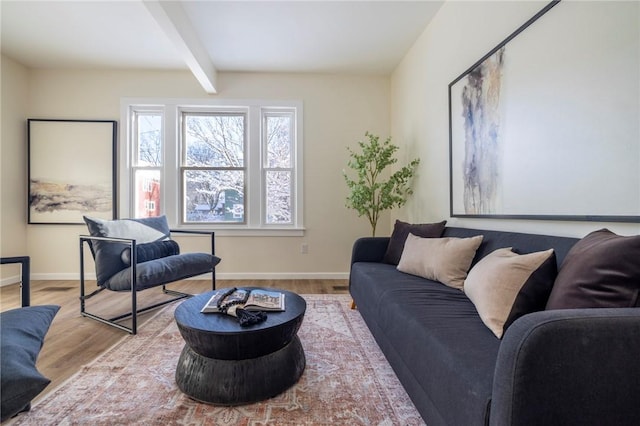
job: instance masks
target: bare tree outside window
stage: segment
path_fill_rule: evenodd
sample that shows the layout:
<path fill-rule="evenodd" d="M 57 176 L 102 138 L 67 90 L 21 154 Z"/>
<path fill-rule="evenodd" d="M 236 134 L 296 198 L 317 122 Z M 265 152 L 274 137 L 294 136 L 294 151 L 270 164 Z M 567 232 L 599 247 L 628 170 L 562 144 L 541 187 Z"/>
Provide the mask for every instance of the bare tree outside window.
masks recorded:
<path fill-rule="evenodd" d="M 135 112 L 135 144 L 134 173 L 135 217 L 152 217 L 160 215 L 161 197 L 161 181 L 162 151 L 162 115 L 156 112 Z"/>
<path fill-rule="evenodd" d="M 292 198 L 293 190 L 292 177 L 293 169 L 292 165 L 293 147 L 293 112 L 289 111 L 269 113 L 264 114 L 264 128 L 266 151 L 265 165 L 266 203 L 266 224 L 289 224 L 293 222 L 292 213 Z"/>
<path fill-rule="evenodd" d="M 138 123 L 137 166 L 161 166 L 162 162 L 162 137 L 161 133 L 162 125 L 162 116 L 158 114 L 144 113 L 139 113 L 137 123 Z"/>
<path fill-rule="evenodd" d="M 215 113 L 183 113 L 183 170 L 184 218 L 185 222 L 245 222 L 245 179 L 246 171 L 244 158 L 245 144 L 245 124 L 246 118 L 245 114 Z"/>

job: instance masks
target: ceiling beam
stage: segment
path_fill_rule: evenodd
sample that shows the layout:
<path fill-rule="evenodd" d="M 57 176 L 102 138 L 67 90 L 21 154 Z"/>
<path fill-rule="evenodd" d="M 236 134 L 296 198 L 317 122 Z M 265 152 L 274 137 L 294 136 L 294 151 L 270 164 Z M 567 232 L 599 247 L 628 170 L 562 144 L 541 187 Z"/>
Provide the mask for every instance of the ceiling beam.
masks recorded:
<path fill-rule="evenodd" d="M 200 41 L 187 15 L 179 2 L 175 1 L 143 0 L 144 4 L 163 31 L 175 46 L 185 62 L 195 77 L 207 93 L 212 94 L 217 94 L 216 83 L 217 71 L 210 58 L 206 50 Z"/>

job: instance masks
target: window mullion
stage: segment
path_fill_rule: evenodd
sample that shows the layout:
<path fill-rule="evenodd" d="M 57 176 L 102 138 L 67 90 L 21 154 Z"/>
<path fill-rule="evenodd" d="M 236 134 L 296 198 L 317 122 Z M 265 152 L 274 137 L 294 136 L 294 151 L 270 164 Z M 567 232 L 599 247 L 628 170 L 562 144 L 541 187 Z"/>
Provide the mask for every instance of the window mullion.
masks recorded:
<path fill-rule="evenodd" d="M 261 227 L 263 214 L 265 208 L 264 203 L 264 173 L 262 169 L 263 161 L 263 148 L 261 142 L 262 127 L 261 124 L 261 111 L 259 106 L 253 106 L 249 108 L 248 120 L 247 143 L 247 189 L 246 187 L 247 201 L 249 214 L 247 219 L 250 227 Z"/>
<path fill-rule="evenodd" d="M 179 198 L 181 193 L 180 186 L 181 179 L 180 179 L 178 167 L 180 161 L 179 146 L 179 123 L 178 110 L 175 105 L 165 105 L 165 117 L 163 130 L 165 143 L 163 152 L 164 158 L 162 175 L 164 180 L 162 203 L 162 210 L 167 217 L 170 225 L 174 226 L 180 222 L 180 205 Z"/>

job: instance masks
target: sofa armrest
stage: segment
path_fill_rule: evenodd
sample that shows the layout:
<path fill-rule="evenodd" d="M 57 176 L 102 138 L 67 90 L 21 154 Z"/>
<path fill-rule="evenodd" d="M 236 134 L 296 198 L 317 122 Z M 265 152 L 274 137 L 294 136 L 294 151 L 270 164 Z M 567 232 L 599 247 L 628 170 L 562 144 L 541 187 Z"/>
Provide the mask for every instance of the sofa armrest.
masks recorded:
<path fill-rule="evenodd" d="M 490 425 L 601 425 L 605 424 L 626 425 L 637 424 L 640 414 L 638 395 L 640 388 L 640 308 L 620 308 L 616 309 L 581 309 L 542 311 L 523 316 L 515 322 L 506 332 L 500 347 L 495 369 L 490 414 Z"/>
<path fill-rule="evenodd" d="M 357 262 L 381 262 L 387 249 L 391 237 L 364 237 L 356 240 L 352 248 L 351 265 Z"/>

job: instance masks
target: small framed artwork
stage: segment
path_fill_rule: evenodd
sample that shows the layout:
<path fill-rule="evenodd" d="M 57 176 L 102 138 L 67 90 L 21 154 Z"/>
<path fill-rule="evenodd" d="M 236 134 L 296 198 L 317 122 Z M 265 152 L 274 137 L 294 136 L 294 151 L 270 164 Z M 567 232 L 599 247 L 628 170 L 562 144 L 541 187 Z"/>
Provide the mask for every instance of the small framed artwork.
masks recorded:
<path fill-rule="evenodd" d="M 28 224 L 83 224 L 83 215 L 107 219 L 115 219 L 117 214 L 116 195 L 116 148 L 117 122 L 110 120 L 85 120 L 27 119 L 28 154 Z"/>

